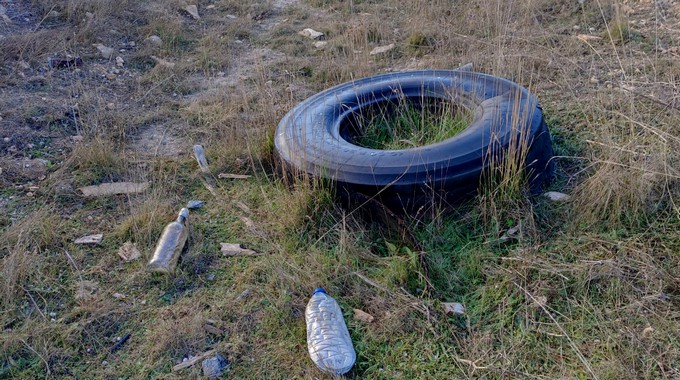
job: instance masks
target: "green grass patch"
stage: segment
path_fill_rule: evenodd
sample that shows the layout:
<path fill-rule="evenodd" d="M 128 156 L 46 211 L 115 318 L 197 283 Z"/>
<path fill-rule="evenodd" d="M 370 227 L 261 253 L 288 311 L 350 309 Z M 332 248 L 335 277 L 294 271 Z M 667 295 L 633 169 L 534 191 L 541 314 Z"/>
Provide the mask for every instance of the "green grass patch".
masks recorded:
<path fill-rule="evenodd" d="M 468 127 L 472 119 L 471 113 L 462 107 L 447 102 L 426 100 L 421 105 L 408 101 L 404 101 L 397 105 L 390 104 L 373 108 L 360 116 L 361 124 L 358 128 L 360 132 L 354 140 L 355 144 L 372 149 L 395 150 L 413 148 L 433 144 L 450 138 L 461 132 Z"/>

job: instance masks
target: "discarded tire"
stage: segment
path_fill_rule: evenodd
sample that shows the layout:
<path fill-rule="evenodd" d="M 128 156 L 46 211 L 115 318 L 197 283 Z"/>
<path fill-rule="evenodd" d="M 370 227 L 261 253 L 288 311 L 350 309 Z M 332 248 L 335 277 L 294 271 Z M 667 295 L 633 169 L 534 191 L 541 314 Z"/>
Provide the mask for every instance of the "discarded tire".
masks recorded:
<path fill-rule="evenodd" d="M 479 188 L 481 173 L 512 155 L 521 161 L 531 188 L 537 190 L 550 178 L 553 167 L 551 138 L 546 126 L 538 100 L 524 88 L 508 80 L 475 72 L 427 70 L 384 74 L 338 85 L 312 96 L 295 107 L 280 121 L 275 134 L 275 149 L 285 168 L 294 172 L 332 180 L 343 189 L 377 197 L 390 207 L 397 209 L 419 207 L 435 199 L 443 199 L 450 202 L 475 192 Z M 381 150 L 365 148 L 353 143 L 357 133 L 361 133 L 360 116 L 367 110 L 380 105 L 396 103 L 404 99 L 420 105 L 426 99 L 449 102 L 466 108 L 474 113 L 471 124 L 461 132 L 443 141 L 420 147 L 398 150 Z"/>

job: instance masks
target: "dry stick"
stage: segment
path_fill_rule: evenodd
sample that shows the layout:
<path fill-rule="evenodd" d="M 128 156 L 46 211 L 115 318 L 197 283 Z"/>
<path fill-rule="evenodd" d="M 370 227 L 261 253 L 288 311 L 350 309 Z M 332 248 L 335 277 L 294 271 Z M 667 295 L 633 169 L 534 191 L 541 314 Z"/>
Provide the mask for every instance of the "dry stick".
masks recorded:
<path fill-rule="evenodd" d="M 536 304 L 541 308 L 543 312 L 547 315 L 566 338 L 568 340 L 569 344 L 575 352 L 580 360 L 592 376 L 594 380 L 599 378 L 594 372 L 588 361 L 578 348 L 574 342 L 564 329 L 546 308 L 543 304 L 537 301 L 527 290 L 513 280 L 513 284 L 521 290 Z"/>
<path fill-rule="evenodd" d="M 22 286 L 21 285 L 22 290 L 26 293 L 34 305 L 36 309 L 40 314 L 43 318 L 43 319 L 47 319 L 47 318 L 44 313 L 40 310 L 40 308 L 35 300 L 28 290 Z"/>
<path fill-rule="evenodd" d="M 45 365 L 47 376 L 45 377 L 49 377 L 51 376 L 51 372 L 49 364 L 43 356 L 41 355 L 25 341 L 23 339 L 19 339 L 28 349 L 34 353 L 42 360 Z"/>
<path fill-rule="evenodd" d="M 174 366 L 172 369 L 173 372 L 175 372 L 192 366 L 206 357 L 214 353 L 216 351 L 214 350 L 210 350 L 208 351 L 203 353 L 186 361 Z"/>

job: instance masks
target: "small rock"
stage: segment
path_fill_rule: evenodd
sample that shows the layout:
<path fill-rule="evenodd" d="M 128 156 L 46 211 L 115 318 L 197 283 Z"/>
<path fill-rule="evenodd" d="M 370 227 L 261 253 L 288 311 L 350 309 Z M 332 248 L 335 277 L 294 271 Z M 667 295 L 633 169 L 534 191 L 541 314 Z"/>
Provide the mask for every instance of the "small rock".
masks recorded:
<path fill-rule="evenodd" d="M 642 332 L 643 337 L 646 337 L 654 332 L 656 330 L 653 327 L 649 326 L 648 326 L 644 328 Z"/>
<path fill-rule="evenodd" d="M 129 41 L 128 44 L 128 46 L 133 47 L 137 46 L 135 45 L 137 44 L 133 41 Z"/>
<path fill-rule="evenodd" d="M 322 49 L 325 48 L 328 43 L 327 41 L 317 41 L 313 43 L 314 47 L 318 49 Z"/>
<path fill-rule="evenodd" d="M 216 277 L 214 273 L 209 273 L 206 278 L 207 278 L 208 281 L 213 281 L 215 278 Z"/>
<path fill-rule="evenodd" d="M 454 302 L 452 303 L 442 303 L 442 305 L 446 314 L 451 314 L 464 315 L 465 313 L 465 307 L 460 303 Z"/>
<path fill-rule="evenodd" d="M 595 33 L 596 31 L 597 30 L 593 27 L 590 27 L 589 30 L 590 33 Z"/>
<path fill-rule="evenodd" d="M 358 320 L 366 323 L 370 323 L 373 322 L 374 318 L 371 314 L 367 313 L 362 310 L 358 309 L 353 309 L 354 313 L 354 318 Z"/>
<path fill-rule="evenodd" d="M 105 360 L 101 362 L 102 366 L 105 366 L 109 364 L 108 361 Z"/>
<path fill-rule="evenodd" d="M 77 244 L 95 244 L 97 245 L 101 243 L 103 239 L 103 234 L 93 234 L 95 235 L 90 235 L 81 237 L 75 240 L 74 243 Z"/>
<path fill-rule="evenodd" d="M 581 29 L 582 28 L 578 25 L 574 25 L 572 28 L 577 31 Z"/>
<path fill-rule="evenodd" d="M 564 202 L 569 201 L 571 197 L 568 195 L 563 193 L 551 191 L 552 192 L 547 192 L 543 194 L 543 196 L 554 202 Z"/>
<path fill-rule="evenodd" d="M 144 40 L 146 41 L 153 45 L 157 46 L 161 46 L 163 42 L 161 38 L 160 37 L 156 35 L 153 35 L 148 37 Z"/>
<path fill-rule="evenodd" d="M 196 200 L 190 200 L 187 204 L 187 209 L 192 210 L 202 208 L 205 204 L 205 202 L 204 201 Z"/>
<path fill-rule="evenodd" d="M 206 6 L 206 9 L 215 9 L 215 5 L 213 4 Z"/>
<path fill-rule="evenodd" d="M 188 13 L 195 19 L 197 20 L 200 19 L 200 14 L 199 16 L 197 5 L 192 5 L 187 5 L 186 7 L 182 8 Z"/>
<path fill-rule="evenodd" d="M 306 28 L 299 32 L 298 33 L 299 35 L 310 38 L 317 41 L 324 40 L 326 38 L 324 33 L 316 31 L 316 30 L 310 28 Z"/>
<path fill-rule="evenodd" d="M 220 375 L 229 365 L 229 363 L 222 355 L 218 354 L 211 358 L 207 359 L 202 362 L 203 374 L 205 376 L 209 379 L 214 379 Z"/>
<path fill-rule="evenodd" d="M 126 295 L 119 293 L 114 293 L 112 296 L 117 299 L 122 299 L 126 298 Z"/>
<path fill-rule="evenodd" d="M 373 49 L 370 53 L 370 55 L 376 55 L 383 54 L 392 50 L 397 46 L 394 44 L 389 44 L 389 45 L 377 47 Z"/>
<path fill-rule="evenodd" d="M 116 66 L 120 67 L 124 67 L 123 66 L 125 62 L 123 58 L 119 56 L 117 56 L 116 59 Z"/>
<path fill-rule="evenodd" d="M 100 43 L 96 43 L 98 44 L 93 44 L 97 49 L 100 53 L 102 57 L 107 59 L 111 59 L 114 53 L 114 49 L 113 49 L 102 44 Z"/>
<path fill-rule="evenodd" d="M 50 312 L 48 315 L 53 318 L 55 318 L 57 316 L 56 312 Z"/>
<path fill-rule="evenodd" d="M 226 17 L 230 19 L 237 19 L 238 17 L 232 14 L 227 14 Z"/>
<path fill-rule="evenodd" d="M 249 289 L 245 289 L 237 298 L 238 300 L 242 300 L 248 298 L 252 293 L 253 292 Z"/>
<path fill-rule="evenodd" d="M 58 11 L 54 10 L 51 10 L 53 11 L 49 12 L 47 16 L 50 18 L 57 18 L 61 15 L 60 14 Z"/>
<path fill-rule="evenodd" d="M 599 83 L 599 80 L 594 76 L 592 77 L 591 77 L 589 81 L 591 82 L 589 83 L 595 84 Z"/>
<path fill-rule="evenodd" d="M 116 78 L 118 76 L 114 73 L 107 73 L 105 76 L 107 79 L 112 80 Z"/>

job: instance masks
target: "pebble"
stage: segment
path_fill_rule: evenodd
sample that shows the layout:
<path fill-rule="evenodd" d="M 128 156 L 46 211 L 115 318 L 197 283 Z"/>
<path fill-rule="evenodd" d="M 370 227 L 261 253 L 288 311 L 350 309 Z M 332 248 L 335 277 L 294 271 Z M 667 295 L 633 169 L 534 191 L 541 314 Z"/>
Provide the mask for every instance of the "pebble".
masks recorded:
<path fill-rule="evenodd" d="M 310 28 L 306 28 L 299 32 L 298 33 L 298 34 L 309 38 L 315 40 L 319 41 L 321 40 L 325 40 L 325 34 L 323 33 Z"/>
<path fill-rule="evenodd" d="M 103 58 L 110 59 L 113 55 L 114 51 L 115 50 L 111 48 L 104 45 L 100 43 L 96 43 L 98 44 L 93 44 L 98 50 Z"/>
<path fill-rule="evenodd" d="M 185 11 L 190 14 L 193 18 L 197 20 L 200 19 L 200 15 L 199 15 L 197 6 L 192 4 L 193 5 L 188 5 L 185 7 L 184 8 Z"/>
<path fill-rule="evenodd" d="M 51 312 L 48 314 L 50 317 L 54 317 L 52 318 L 56 317 L 57 313 L 56 315 L 56 312 Z"/>
<path fill-rule="evenodd" d="M 123 66 L 125 62 L 123 58 L 119 56 L 117 57 L 116 58 L 116 66 L 120 67 L 124 67 Z"/>
<path fill-rule="evenodd" d="M 555 202 L 561 202 L 568 201 L 571 197 L 568 195 L 563 193 L 551 191 L 543 194 L 543 196 Z"/>
<path fill-rule="evenodd" d="M 161 38 L 160 37 L 156 35 L 152 35 L 145 39 L 145 41 L 147 41 L 153 45 L 157 46 L 161 46 L 163 42 Z"/>

